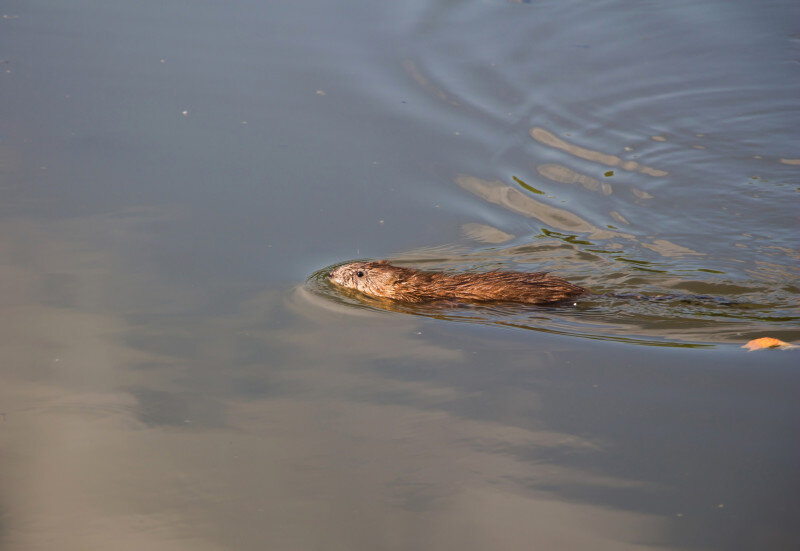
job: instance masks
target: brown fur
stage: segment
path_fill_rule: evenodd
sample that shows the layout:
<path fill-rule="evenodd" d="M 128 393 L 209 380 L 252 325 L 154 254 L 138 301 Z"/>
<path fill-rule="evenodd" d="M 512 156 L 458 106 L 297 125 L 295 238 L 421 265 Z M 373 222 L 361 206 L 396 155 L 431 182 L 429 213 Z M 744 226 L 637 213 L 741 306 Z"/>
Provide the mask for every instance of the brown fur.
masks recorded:
<path fill-rule="evenodd" d="M 328 274 L 331 281 L 346 288 L 354 289 L 370 296 L 387 298 L 398 301 L 414 303 L 448 300 L 468 302 L 512 302 L 541 305 L 559 302 L 586 293 L 585 289 L 572 284 L 561 278 L 549 275 L 545 272 L 535 272 L 493 271 L 481 273 L 470 273 L 451 275 L 439 272 L 427 272 L 392 265 L 385 261 L 375 262 L 359 262 L 340 266 Z"/>

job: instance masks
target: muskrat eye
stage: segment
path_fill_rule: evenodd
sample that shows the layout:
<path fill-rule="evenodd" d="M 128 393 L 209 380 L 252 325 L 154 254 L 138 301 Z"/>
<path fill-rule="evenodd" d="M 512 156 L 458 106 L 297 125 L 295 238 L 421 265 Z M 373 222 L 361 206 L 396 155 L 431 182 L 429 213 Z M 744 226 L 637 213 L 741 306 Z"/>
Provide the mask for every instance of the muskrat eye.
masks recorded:
<path fill-rule="evenodd" d="M 357 276 L 358 277 L 362 277 L 364 276 L 364 272 L 360 270 L 359 271 L 358 270 L 356 274 Z"/>

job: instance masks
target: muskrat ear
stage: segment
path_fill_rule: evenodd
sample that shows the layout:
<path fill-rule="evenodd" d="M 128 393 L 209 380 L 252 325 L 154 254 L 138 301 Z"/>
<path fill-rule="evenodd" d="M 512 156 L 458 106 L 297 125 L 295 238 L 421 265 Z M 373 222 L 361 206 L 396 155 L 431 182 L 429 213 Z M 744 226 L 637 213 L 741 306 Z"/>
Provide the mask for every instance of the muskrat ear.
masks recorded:
<path fill-rule="evenodd" d="M 385 265 L 386 265 L 390 263 L 386 260 L 380 260 L 376 262 L 376 264 Z"/>

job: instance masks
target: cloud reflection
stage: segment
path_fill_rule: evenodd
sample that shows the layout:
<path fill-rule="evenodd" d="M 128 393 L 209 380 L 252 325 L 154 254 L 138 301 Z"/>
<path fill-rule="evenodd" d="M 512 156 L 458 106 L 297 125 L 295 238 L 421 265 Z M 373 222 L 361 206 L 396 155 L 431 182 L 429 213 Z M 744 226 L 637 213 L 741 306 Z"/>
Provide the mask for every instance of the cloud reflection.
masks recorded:
<path fill-rule="evenodd" d="M 575 435 L 465 412 L 462 408 L 483 399 L 487 381 L 473 387 L 451 375 L 472 362 L 467 350 L 431 339 L 420 319 L 338 306 L 298 288 L 289 294 L 276 289 L 253 294 L 232 313 L 189 315 L 204 298 L 162 276 L 139 243 L 150 240 L 159 213 L 142 211 L 61 222 L 23 222 L 4 225 L 0 269 L 7 292 L 3 294 L 5 362 L 0 372 L 4 461 L 4 549 L 43 549 L 55 540 L 64 549 L 99 548 L 113 541 L 116 549 L 316 548 L 333 544 L 347 548 L 517 548 L 531 542 L 577 546 L 590 541 L 595 549 L 639 549 L 661 529 L 661 519 L 596 504 L 566 503 L 551 491 L 536 490 L 540 481 L 553 488 L 564 482 L 610 488 L 646 488 L 645 484 L 542 460 L 555 449 L 561 455 L 599 453 L 598 443 Z M 521 390 L 504 407 L 513 418 L 518 407 L 537 408 L 537 393 Z M 533 369 L 553 359 L 545 352 L 529 360 Z"/>

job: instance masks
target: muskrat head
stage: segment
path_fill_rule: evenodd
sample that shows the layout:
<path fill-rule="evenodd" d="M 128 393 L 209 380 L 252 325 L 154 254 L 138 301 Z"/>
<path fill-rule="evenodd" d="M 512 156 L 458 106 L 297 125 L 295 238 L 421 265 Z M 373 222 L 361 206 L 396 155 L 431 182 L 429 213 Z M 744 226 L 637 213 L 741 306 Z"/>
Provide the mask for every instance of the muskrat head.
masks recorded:
<path fill-rule="evenodd" d="M 393 296 L 393 287 L 399 278 L 398 269 L 384 261 L 378 262 L 358 262 L 344 265 L 337 268 L 328 274 L 329 279 L 335 284 L 358 291 L 371 296 L 388 297 Z"/>

